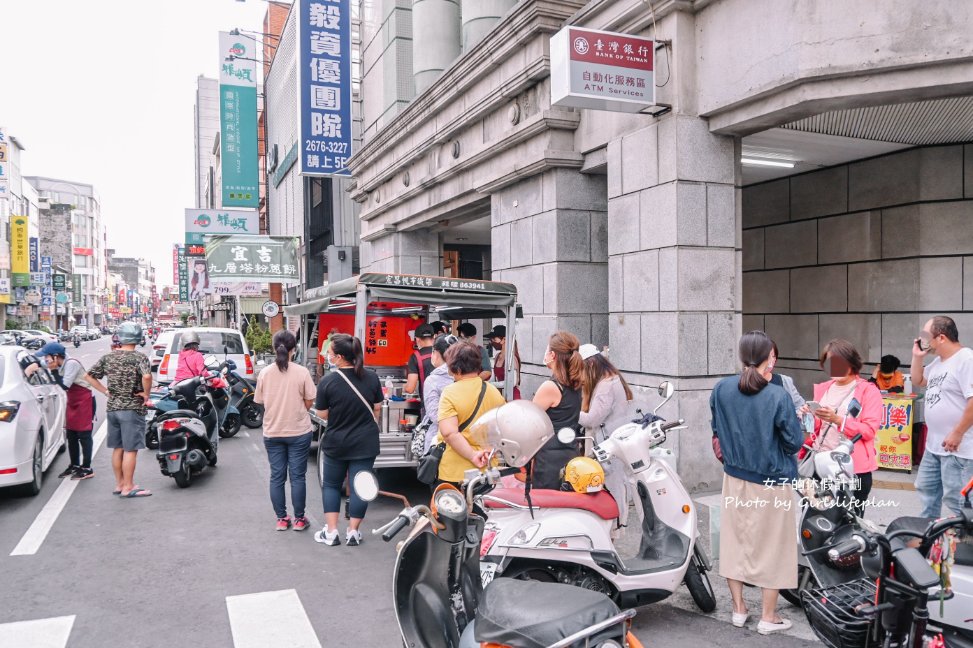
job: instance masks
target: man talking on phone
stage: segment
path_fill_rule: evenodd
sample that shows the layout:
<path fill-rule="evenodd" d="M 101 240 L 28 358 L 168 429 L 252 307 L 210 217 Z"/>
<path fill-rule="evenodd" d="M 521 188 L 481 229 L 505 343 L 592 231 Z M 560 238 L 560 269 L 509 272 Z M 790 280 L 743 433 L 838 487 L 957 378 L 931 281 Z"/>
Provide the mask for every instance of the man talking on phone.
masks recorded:
<path fill-rule="evenodd" d="M 919 469 L 915 485 L 923 506 L 922 517 L 940 517 L 943 503 L 954 514 L 960 514 L 962 507 L 960 491 L 973 477 L 973 433 L 969 432 L 973 422 L 973 350 L 960 344 L 957 326 L 951 318 L 938 315 L 927 322 L 913 344 L 911 374 L 913 385 L 926 387 L 925 404 L 925 415 L 928 432 L 925 450 Z M 923 366 L 925 357 L 930 354 L 935 356 L 927 367 Z"/>

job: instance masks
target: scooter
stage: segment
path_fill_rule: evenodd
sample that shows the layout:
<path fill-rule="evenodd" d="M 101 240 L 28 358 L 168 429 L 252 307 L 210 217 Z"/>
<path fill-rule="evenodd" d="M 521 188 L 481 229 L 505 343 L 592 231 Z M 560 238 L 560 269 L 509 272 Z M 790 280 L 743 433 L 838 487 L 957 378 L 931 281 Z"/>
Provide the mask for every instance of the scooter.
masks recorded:
<path fill-rule="evenodd" d="M 216 372 L 221 379 L 222 387 L 207 386 L 217 414 L 217 426 L 220 438 L 227 438 L 235 436 L 241 428 L 241 416 L 239 411 L 233 404 L 230 398 L 226 374 L 235 370 L 235 363 L 231 359 L 216 367 Z M 186 398 L 189 392 L 181 392 L 171 389 L 177 385 L 172 385 L 168 388 L 162 387 L 151 393 L 150 400 L 152 404 L 147 414 L 146 447 L 150 449 L 158 449 L 159 445 L 158 423 L 162 414 L 177 409 L 196 409 L 205 403 L 197 403 Z M 207 360 L 207 366 L 213 366 L 216 362 L 215 357 L 209 356 Z"/>
<path fill-rule="evenodd" d="M 406 527 L 415 527 L 398 547 L 392 583 L 394 608 L 403 645 L 418 648 L 564 648 L 582 646 L 597 648 L 641 648 L 642 644 L 627 630 L 635 611 L 620 611 L 607 596 L 556 583 L 525 582 L 503 577 L 481 587 L 479 550 L 484 528 L 484 519 L 472 512 L 472 493 L 495 486 L 503 476 L 519 472 L 519 468 L 491 468 L 484 472 L 468 471 L 467 496 L 450 484 L 437 487 L 428 506 L 411 506 L 404 496 L 380 492 L 377 480 L 371 472 L 359 472 L 352 481 L 357 494 L 368 502 L 381 494 L 404 501 L 405 507 L 390 523 L 372 531 L 388 542 Z"/>
<path fill-rule="evenodd" d="M 81 340 L 79 336 L 74 336 L 72 341 L 73 343 L 74 348 L 79 348 L 81 345 Z"/>
<path fill-rule="evenodd" d="M 864 648 L 895 647 L 908 648 L 968 648 L 973 645 L 973 619 L 968 618 L 973 607 L 969 597 L 959 593 L 955 566 L 961 565 L 960 552 L 956 552 L 954 568 L 950 570 L 951 591 L 943 592 L 943 576 L 926 560 L 931 552 L 953 543 L 946 534 L 956 530 L 973 535 L 973 512 L 969 498 L 973 485 L 972 479 L 962 491 L 966 504 L 960 515 L 929 522 L 922 531 L 906 527 L 887 531 L 884 535 L 862 530 L 852 534 L 849 539 L 821 547 L 834 562 L 859 557 L 862 570 L 861 577 L 833 586 L 802 592 L 802 603 L 813 632 L 828 646 L 860 646 Z M 944 607 L 956 600 L 956 611 L 966 620 L 958 625 L 947 625 L 935 612 Z"/>
<path fill-rule="evenodd" d="M 660 447 L 666 440 L 667 433 L 685 427 L 682 420 L 666 423 L 654 414 L 673 396 L 673 387 L 666 381 L 657 390 L 664 400 L 653 412 L 614 431 L 609 438 L 593 447 L 594 457 L 605 466 L 617 457 L 643 511 L 641 541 L 636 555 L 623 558 L 611 537 L 619 509 L 613 496 L 604 490 L 591 494 L 533 489 L 528 502 L 521 488 L 499 488 L 481 498 L 489 513 L 482 548 L 484 585 L 497 576 L 571 584 L 610 595 L 621 607 L 630 608 L 667 599 L 684 581 L 696 605 L 707 614 L 716 608 L 715 596 L 707 575 L 712 565 L 698 541 L 695 505 L 671 464 L 672 451 Z M 557 434 L 562 444 L 575 441 L 574 431 L 566 429 Z"/>
<path fill-rule="evenodd" d="M 258 428 L 262 426 L 264 411 L 263 406 L 254 402 L 256 385 L 234 370 L 227 373 L 227 379 L 230 386 L 231 396 L 231 404 L 239 411 L 242 424 L 250 428 Z"/>

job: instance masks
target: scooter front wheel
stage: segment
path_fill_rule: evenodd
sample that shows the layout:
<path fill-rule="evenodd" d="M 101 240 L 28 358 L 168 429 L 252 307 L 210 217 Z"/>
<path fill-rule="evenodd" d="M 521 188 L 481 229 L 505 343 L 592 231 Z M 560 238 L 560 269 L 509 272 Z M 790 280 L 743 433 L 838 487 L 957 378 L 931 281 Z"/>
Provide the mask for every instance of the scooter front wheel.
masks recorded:
<path fill-rule="evenodd" d="M 222 427 L 219 432 L 219 436 L 222 438 L 230 438 L 236 435 L 241 428 L 241 417 L 237 414 L 227 414 Z"/>
<path fill-rule="evenodd" d="M 788 589 L 780 590 L 780 595 L 789 603 L 799 608 L 802 607 L 801 593 L 811 585 L 812 576 L 808 567 L 804 565 L 798 565 L 798 587 L 794 589 Z"/>
<path fill-rule="evenodd" d="M 699 554 L 698 548 L 696 548 L 687 568 L 684 581 L 696 605 L 705 613 L 712 613 L 716 608 L 716 602 L 714 592 L 706 572 L 705 562 Z"/>
<path fill-rule="evenodd" d="M 245 406 L 241 412 L 242 422 L 249 428 L 255 429 L 261 427 L 263 422 L 264 410 L 263 406 L 251 402 Z"/>

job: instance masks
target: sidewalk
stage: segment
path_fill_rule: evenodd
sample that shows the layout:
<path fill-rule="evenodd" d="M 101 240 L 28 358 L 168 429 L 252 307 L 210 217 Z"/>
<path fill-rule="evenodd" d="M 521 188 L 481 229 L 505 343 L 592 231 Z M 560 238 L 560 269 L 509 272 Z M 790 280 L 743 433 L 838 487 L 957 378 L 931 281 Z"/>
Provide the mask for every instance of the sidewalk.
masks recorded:
<path fill-rule="evenodd" d="M 695 605 L 686 588 L 681 586 L 666 602 L 695 614 L 710 617 L 729 624 L 732 610 L 730 594 L 725 580 L 719 576 L 718 548 L 719 540 L 719 520 L 720 492 L 698 494 L 693 498 L 697 505 L 700 542 L 713 562 L 713 571 L 708 574 L 718 603 L 715 613 L 704 615 Z M 870 498 L 877 504 L 866 512 L 865 517 L 883 526 L 901 516 L 915 516 L 919 514 L 921 507 L 913 485 L 915 474 L 881 470 L 874 474 L 874 484 Z M 802 610 L 794 607 L 781 598 L 779 606 L 782 615 L 792 621 L 794 626 L 784 635 L 800 639 L 811 640 L 817 639 L 807 622 Z M 752 616 L 746 630 L 755 632 L 760 610 L 760 589 L 747 587 L 744 594 Z M 622 540 L 617 543 L 621 552 L 623 547 L 637 547 L 637 527 L 630 526 Z"/>

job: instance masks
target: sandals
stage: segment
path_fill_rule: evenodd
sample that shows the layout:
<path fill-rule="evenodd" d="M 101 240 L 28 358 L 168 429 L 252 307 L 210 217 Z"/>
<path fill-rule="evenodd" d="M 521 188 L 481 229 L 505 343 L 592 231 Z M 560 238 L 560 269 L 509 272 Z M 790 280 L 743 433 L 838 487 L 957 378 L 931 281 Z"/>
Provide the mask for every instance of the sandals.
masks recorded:
<path fill-rule="evenodd" d="M 128 494 L 122 495 L 119 491 L 119 497 L 124 498 L 130 498 L 147 497 L 152 495 L 151 491 L 142 488 L 136 487 L 131 490 Z"/>

